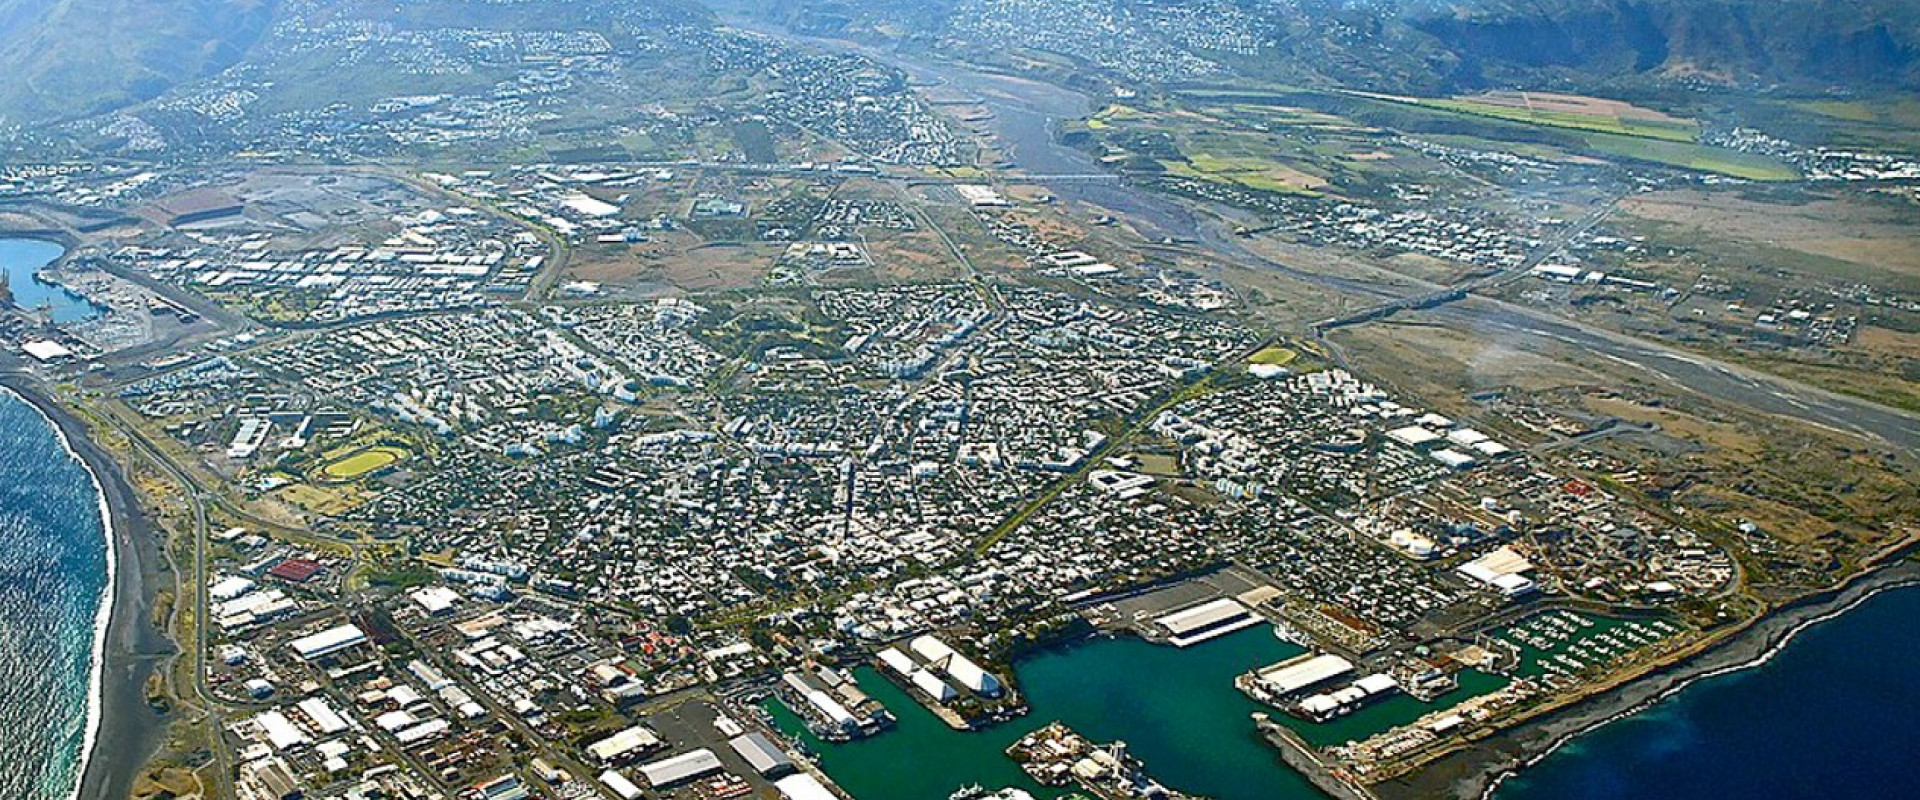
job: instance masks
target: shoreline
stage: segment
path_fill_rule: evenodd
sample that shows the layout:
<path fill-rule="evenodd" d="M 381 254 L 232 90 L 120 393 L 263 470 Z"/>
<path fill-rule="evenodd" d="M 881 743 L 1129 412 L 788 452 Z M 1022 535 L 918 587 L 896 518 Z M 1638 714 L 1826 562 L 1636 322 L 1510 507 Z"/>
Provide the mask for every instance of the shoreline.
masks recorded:
<path fill-rule="evenodd" d="M 151 615 L 164 568 L 153 532 L 117 463 L 89 437 L 89 430 L 30 380 L 18 375 L 0 375 L 0 390 L 31 406 L 50 424 L 65 449 L 88 472 L 100 501 L 102 531 L 107 545 L 108 580 L 96 616 L 87 723 L 75 784 L 70 796 L 76 800 L 117 800 L 129 796 L 138 772 L 159 748 L 167 720 L 148 704 L 145 688 L 157 662 L 172 656 L 176 648 L 155 625 Z"/>
<path fill-rule="evenodd" d="M 1777 609 L 1692 658 L 1654 670 L 1608 692 L 1497 733 L 1432 762 L 1410 775 L 1382 782 L 1369 788 L 1386 800 L 1406 800 L 1438 796 L 1491 800 L 1507 780 L 1519 775 L 1590 732 L 1655 707 L 1701 681 L 1762 667 L 1783 651 L 1801 632 L 1839 617 L 1881 593 L 1920 585 L 1920 562 L 1897 561 L 1859 575 L 1841 585 Z"/>

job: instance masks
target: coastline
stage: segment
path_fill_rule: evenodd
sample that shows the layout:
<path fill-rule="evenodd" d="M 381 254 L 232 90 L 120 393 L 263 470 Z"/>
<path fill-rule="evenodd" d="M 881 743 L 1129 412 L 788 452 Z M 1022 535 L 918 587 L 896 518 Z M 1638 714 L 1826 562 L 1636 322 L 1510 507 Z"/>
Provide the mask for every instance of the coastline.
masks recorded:
<path fill-rule="evenodd" d="M 76 800 L 118 800 L 129 795 L 138 772 L 159 748 L 166 720 L 147 703 L 145 684 L 157 663 L 171 657 L 176 648 L 155 625 L 151 614 L 165 568 L 153 532 L 117 463 L 88 436 L 88 429 L 29 380 L 17 375 L 0 375 L 0 392 L 11 394 L 36 409 L 51 425 L 67 451 L 88 471 L 98 493 L 108 548 L 109 582 L 95 619 L 95 646 L 89 692 L 88 717 L 79 774 L 73 793 Z"/>
<path fill-rule="evenodd" d="M 1803 630 L 1838 617 L 1881 592 L 1920 584 L 1920 562 L 1900 560 L 1858 575 L 1848 582 L 1776 610 L 1692 658 L 1652 671 L 1612 690 L 1490 736 L 1432 762 L 1415 773 L 1369 787 L 1384 800 L 1408 800 L 1439 796 L 1490 800 L 1508 778 L 1523 772 L 1587 733 L 1649 709 L 1699 681 L 1762 666 L 1776 656 Z"/>

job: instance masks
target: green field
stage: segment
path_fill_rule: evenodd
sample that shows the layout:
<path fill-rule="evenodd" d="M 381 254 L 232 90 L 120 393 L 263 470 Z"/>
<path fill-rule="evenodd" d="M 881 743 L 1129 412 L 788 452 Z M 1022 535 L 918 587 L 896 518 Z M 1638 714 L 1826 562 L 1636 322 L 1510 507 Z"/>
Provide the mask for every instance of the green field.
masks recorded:
<path fill-rule="evenodd" d="M 1602 134 L 1591 134 L 1586 137 L 1587 144 L 1596 151 L 1604 154 L 1763 182 L 1791 181 L 1800 178 L 1800 173 L 1789 164 L 1770 157 L 1685 142 L 1675 142 Z"/>
<path fill-rule="evenodd" d="M 1298 358 L 1299 353 L 1294 350 L 1276 345 L 1267 347 L 1255 353 L 1247 359 L 1249 364 L 1272 365 L 1286 365 Z"/>
<path fill-rule="evenodd" d="M 409 455 L 406 451 L 396 447 L 378 446 L 361 450 L 326 465 L 322 471 L 326 477 L 338 480 L 350 480 L 384 468 L 400 461 Z"/>
<path fill-rule="evenodd" d="M 1668 122 L 1621 117 L 1526 109 L 1466 100 L 1424 99 L 1414 101 L 1419 105 L 1467 115 L 1487 117 L 1526 124 L 1640 138 L 1689 143 L 1696 141 L 1699 131 L 1697 124 Z"/>

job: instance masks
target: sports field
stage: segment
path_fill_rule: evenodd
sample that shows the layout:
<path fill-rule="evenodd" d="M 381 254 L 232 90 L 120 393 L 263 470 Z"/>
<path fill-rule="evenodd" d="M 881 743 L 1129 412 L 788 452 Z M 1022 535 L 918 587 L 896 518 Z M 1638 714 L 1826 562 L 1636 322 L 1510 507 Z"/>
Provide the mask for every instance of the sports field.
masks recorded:
<path fill-rule="evenodd" d="M 350 480 L 384 468 L 398 462 L 409 455 L 406 451 L 396 447 L 378 446 L 360 450 L 328 464 L 322 470 L 326 477 L 338 480 Z"/>

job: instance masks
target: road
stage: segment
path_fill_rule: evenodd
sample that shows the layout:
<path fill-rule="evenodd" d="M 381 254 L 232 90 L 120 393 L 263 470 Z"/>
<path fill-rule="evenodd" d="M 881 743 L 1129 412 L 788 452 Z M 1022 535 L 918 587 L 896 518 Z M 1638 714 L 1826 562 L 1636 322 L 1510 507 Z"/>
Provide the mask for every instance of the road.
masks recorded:
<path fill-rule="evenodd" d="M 1559 255 L 1576 239 L 1596 226 L 1612 212 L 1621 198 L 1615 197 L 1608 202 L 1597 206 L 1576 223 L 1564 230 L 1545 246 L 1536 249 L 1534 253 L 1517 265 L 1499 270 L 1493 274 L 1450 286 L 1436 286 L 1425 294 L 1388 301 L 1344 315 L 1314 323 L 1313 328 L 1318 336 L 1338 328 L 1385 318 L 1401 311 L 1435 307 L 1466 298 L 1468 294 L 1498 287 L 1526 278 L 1534 268 Z"/>

